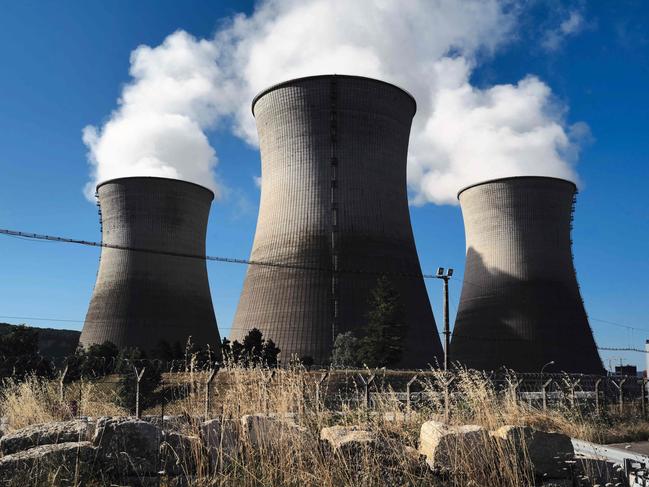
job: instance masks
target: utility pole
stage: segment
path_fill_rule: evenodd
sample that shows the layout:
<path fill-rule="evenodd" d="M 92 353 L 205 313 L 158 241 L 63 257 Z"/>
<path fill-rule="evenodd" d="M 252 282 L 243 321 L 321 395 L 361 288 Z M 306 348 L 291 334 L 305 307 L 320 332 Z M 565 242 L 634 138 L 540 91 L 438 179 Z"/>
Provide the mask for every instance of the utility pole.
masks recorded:
<path fill-rule="evenodd" d="M 444 338 L 444 370 L 448 371 L 449 353 L 450 337 L 449 314 L 449 303 L 448 282 L 453 274 L 453 269 L 450 268 L 445 271 L 444 267 L 439 267 L 436 274 L 436 277 L 443 280 L 443 309 L 444 331 L 443 330 Z"/>

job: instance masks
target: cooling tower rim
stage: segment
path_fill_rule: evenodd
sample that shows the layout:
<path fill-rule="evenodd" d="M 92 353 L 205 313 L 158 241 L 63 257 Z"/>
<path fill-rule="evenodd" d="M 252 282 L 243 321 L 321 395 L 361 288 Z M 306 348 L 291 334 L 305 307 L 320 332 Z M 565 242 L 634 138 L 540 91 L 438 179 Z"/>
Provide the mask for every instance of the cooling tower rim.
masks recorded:
<path fill-rule="evenodd" d="M 299 81 L 313 80 L 327 78 L 333 78 L 352 79 L 369 81 L 389 86 L 389 87 L 394 88 L 408 96 L 411 100 L 414 108 L 413 117 L 417 110 L 417 103 L 415 97 L 407 90 L 395 84 L 379 79 L 356 75 L 334 74 L 323 74 L 321 75 L 314 75 L 290 79 L 272 85 L 259 92 L 253 99 L 251 105 L 251 110 L 254 118 L 255 114 L 254 111 L 255 105 L 260 98 L 275 90 L 292 84 Z"/>
<path fill-rule="evenodd" d="M 98 191 L 100 187 L 105 185 L 122 181 L 131 180 L 148 180 L 171 181 L 181 183 L 197 187 L 208 192 L 212 195 L 213 200 L 215 195 L 212 190 L 200 184 L 184 180 L 174 178 L 170 178 L 153 176 L 128 176 L 126 177 L 113 178 L 103 181 L 96 186 L 96 191 Z"/>
<path fill-rule="evenodd" d="M 457 194 L 457 199 L 459 200 L 461 194 L 467 190 L 478 186 L 495 183 L 508 181 L 513 180 L 522 180 L 526 179 L 531 180 L 542 180 L 549 181 L 566 183 L 572 186 L 576 192 L 577 190 L 577 185 L 572 181 L 565 179 L 556 177 L 546 176 L 513 176 L 509 177 L 497 178 L 486 180 L 469 185 L 459 190 Z"/>

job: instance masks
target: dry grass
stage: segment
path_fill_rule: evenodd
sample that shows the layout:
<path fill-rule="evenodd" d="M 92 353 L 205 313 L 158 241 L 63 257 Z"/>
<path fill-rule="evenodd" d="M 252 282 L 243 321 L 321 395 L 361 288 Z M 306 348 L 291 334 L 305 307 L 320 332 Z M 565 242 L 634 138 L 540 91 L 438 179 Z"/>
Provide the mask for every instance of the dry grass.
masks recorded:
<path fill-rule="evenodd" d="M 198 445 L 184 459 L 182 469 L 189 485 L 204 486 L 382 486 L 389 485 L 412 486 L 519 486 L 533 485 L 533 474 L 524 454 L 514 448 L 485 439 L 487 447 L 478 452 L 458 451 L 446 473 L 434 473 L 407 448 L 416 448 L 421 424 L 429 419 L 457 424 L 478 424 L 492 431 L 505 424 L 529 425 L 541 430 L 563 432 L 571 436 L 589 440 L 616 439 L 623 441 L 635 435 L 647 436 L 649 423 L 611 418 L 595 419 L 572 408 L 543 411 L 518 402 L 511 395 L 499 393 L 484 375 L 471 371 L 460 371 L 453 384 L 455 391 L 449 398 L 448 419 L 442 386 L 443 372 L 435 372 L 420 382 L 430 402 L 408 414 L 401 399 L 387 386 L 379 386 L 370 411 L 350 397 L 340 397 L 334 409 L 327 409 L 316 401 L 314 376 L 301 369 L 264 370 L 227 367 L 218 374 L 219 380 L 214 383 L 210 417 L 238 421 L 242 415 L 266 412 L 294 415 L 295 421 L 307 430 L 307 434 L 293 434 L 288 430 L 278 430 L 262 445 L 252 446 L 244 434 L 238 439 L 241 446 L 235 453 L 218 452 L 225 460 L 215 464 Z M 22 383 L 8 382 L 0 393 L 0 415 L 5 416 L 12 430 L 31 424 L 63 419 L 70 416 L 70 411 L 59 400 L 58 384 L 31 379 Z M 378 448 L 361 449 L 352 455 L 331 452 L 319 443 L 319 429 L 334 424 L 356 424 L 373 432 L 378 438 Z M 203 417 L 206 372 L 191 371 L 174 379 L 191 386 L 175 390 L 175 395 L 165 407 L 164 414 L 180 414 L 192 418 Z M 72 385 L 66 392 L 68 399 L 80 395 L 83 414 L 91 416 L 119 416 L 127 413 L 113 404 L 114 390 L 104 384 L 85 382 Z M 190 423 L 185 433 L 198 436 L 198 423 Z M 322 397 L 332 384 L 324 381 Z M 161 414 L 157 406 L 144 413 Z M 359 387 L 357 383 L 349 381 L 349 388 Z M 51 480 L 44 485 L 58 485 Z"/>
<path fill-rule="evenodd" d="M 89 382 L 76 382 L 65 387 L 65 401 L 60 401 L 60 391 L 58 382 L 45 381 L 31 377 L 22 382 L 7 380 L 0 389 L 0 416 L 4 416 L 10 430 L 19 429 L 29 425 L 62 420 L 71 418 L 74 412 L 70 402 L 76 402 L 85 415 L 96 417 L 105 416 L 124 416 L 128 413 L 122 408 L 116 406 L 114 399 L 114 389 L 108 388 L 103 383 Z"/>

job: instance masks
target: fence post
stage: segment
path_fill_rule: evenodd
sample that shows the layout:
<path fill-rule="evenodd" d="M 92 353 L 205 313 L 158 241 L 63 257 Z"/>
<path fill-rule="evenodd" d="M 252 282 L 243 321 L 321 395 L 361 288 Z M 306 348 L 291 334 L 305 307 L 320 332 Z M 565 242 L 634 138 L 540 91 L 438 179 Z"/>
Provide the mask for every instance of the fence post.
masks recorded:
<path fill-rule="evenodd" d="M 161 430 L 165 431 L 164 430 L 164 415 L 165 411 L 164 410 L 165 403 L 165 399 L 163 396 L 161 401 L 160 408 L 160 416 Z"/>
<path fill-rule="evenodd" d="M 411 385 L 417 380 L 418 376 L 414 375 L 408 383 L 407 382 L 406 389 L 407 396 L 406 401 L 406 415 L 410 417 L 411 409 Z"/>
<path fill-rule="evenodd" d="M 553 381 L 553 379 L 548 379 L 547 381 L 542 384 L 542 406 L 544 411 L 547 410 L 547 388 Z"/>
<path fill-rule="evenodd" d="M 616 386 L 619 392 L 619 410 L 620 414 L 623 414 L 623 406 L 624 402 L 623 393 L 623 385 L 627 380 L 628 379 L 624 378 L 620 380 L 619 384 L 613 379 L 612 378 L 612 383 Z"/>
<path fill-rule="evenodd" d="M 77 410 L 77 414 L 79 418 L 81 417 L 82 407 L 82 396 L 83 392 L 82 385 L 82 380 L 80 380 L 79 383 L 79 400 Z"/>
<path fill-rule="evenodd" d="M 328 376 L 330 372 L 326 371 L 316 382 L 315 387 L 315 394 L 316 410 L 318 411 L 320 410 L 321 402 L 320 392 L 321 390 L 321 385 Z"/>
<path fill-rule="evenodd" d="M 600 416 L 600 385 L 603 379 L 599 378 L 595 381 L 595 405 L 596 415 Z"/>
<path fill-rule="evenodd" d="M 579 385 L 581 381 L 581 379 L 577 379 L 575 382 L 571 382 L 570 385 L 571 394 L 570 396 L 571 408 L 573 408 L 574 410 L 575 404 L 575 387 Z"/>
<path fill-rule="evenodd" d="M 518 402 L 517 392 L 520 385 L 523 381 L 523 379 L 514 379 L 513 381 L 509 378 L 507 378 L 507 382 L 509 383 L 509 386 L 511 398 L 516 405 Z"/>
<path fill-rule="evenodd" d="M 369 377 L 367 381 L 364 378 L 360 373 L 359 376 L 364 386 L 364 406 L 367 411 L 369 409 L 370 395 L 370 386 L 373 382 L 375 378 L 375 374 L 373 374 Z"/>
<path fill-rule="evenodd" d="M 365 399 L 366 403 L 366 406 L 369 410 L 370 404 L 370 387 L 373 382 L 374 382 L 375 378 L 375 374 L 372 374 L 372 375 L 369 379 L 366 386 L 366 395 Z"/>
<path fill-rule="evenodd" d="M 141 419 L 140 408 L 140 382 L 142 378 L 145 371 L 146 367 L 143 367 L 139 374 L 135 365 L 133 365 L 136 381 L 136 389 L 135 393 L 136 397 L 135 406 L 135 414 L 136 418 Z"/>
<path fill-rule="evenodd" d="M 647 378 L 642 378 L 640 382 L 641 384 L 641 413 L 643 418 L 646 418 L 646 405 L 647 395 L 646 397 L 647 391 Z"/>
<path fill-rule="evenodd" d="M 304 370 L 300 370 L 300 385 L 299 410 L 299 415 L 304 416 L 306 409 L 306 394 L 307 390 L 306 383 L 307 385 L 306 377 L 306 373 Z"/>
<path fill-rule="evenodd" d="M 265 384 L 264 385 L 265 390 L 264 399 L 264 409 L 266 414 L 268 414 L 269 410 L 270 388 L 270 383 L 274 377 L 275 373 L 275 370 L 272 370 L 267 379 Z"/>
<path fill-rule="evenodd" d="M 64 369 L 60 374 L 59 381 L 59 398 L 62 405 L 64 401 L 64 381 L 68 371 L 68 366 L 66 365 Z"/>
<path fill-rule="evenodd" d="M 448 380 L 445 376 L 443 380 L 444 390 L 444 401 L 445 417 L 445 421 L 448 422 L 450 414 L 450 398 L 449 387 L 455 378 L 451 376 Z"/>
<path fill-rule="evenodd" d="M 204 412 L 205 420 L 209 419 L 210 404 L 211 392 L 211 388 L 212 382 L 215 376 L 218 371 L 218 366 L 211 370 L 209 375 L 205 384 Z"/>

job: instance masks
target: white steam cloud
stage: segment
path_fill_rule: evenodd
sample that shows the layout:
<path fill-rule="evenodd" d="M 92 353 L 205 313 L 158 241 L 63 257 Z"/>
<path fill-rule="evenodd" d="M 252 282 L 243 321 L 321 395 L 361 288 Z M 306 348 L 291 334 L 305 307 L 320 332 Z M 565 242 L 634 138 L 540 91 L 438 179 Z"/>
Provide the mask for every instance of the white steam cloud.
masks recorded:
<path fill-rule="evenodd" d="M 100 130 L 91 125 L 83 129 L 83 141 L 89 149 L 89 159 L 92 166 L 94 179 L 86 187 L 86 195 L 92 197 L 96 183 L 117 177 L 140 176 L 155 176 L 182 179 L 205 185 L 219 193 L 213 170 L 217 162 L 217 157 L 204 132 L 227 114 L 227 88 L 221 85 L 223 73 L 215 61 L 219 48 L 213 41 L 197 40 L 183 32 L 176 32 L 155 48 L 140 46 L 132 52 L 130 73 L 134 80 L 124 88 L 118 108 Z"/>
<path fill-rule="evenodd" d="M 580 11 L 576 9 L 569 12 L 564 20 L 563 19 L 556 28 L 548 30 L 545 34 L 541 44 L 543 48 L 549 51 L 556 51 L 561 45 L 565 38 L 578 34 L 584 27 L 584 20 Z"/>
<path fill-rule="evenodd" d="M 456 204 L 456 192 L 463 186 L 485 179 L 518 175 L 544 175 L 577 179 L 572 166 L 578 152 L 578 138 L 587 136 L 588 128 L 583 122 L 570 129 L 563 119 L 565 109 L 554 102 L 550 88 L 535 76 L 528 76 L 514 84 L 478 88 L 471 85 L 470 76 L 479 62 L 515 36 L 518 7 L 508 0 L 413 0 L 406 2 L 394 0 L 268 0 L 259 4 L 252 16 L 238 15 L 208 40 L 197 40 L 183 31 L 174 32 L 158 47 L 139 46 L 131 55 L 131 81 L 124 90 L 118 108 L 101 128 L 85 127 L 84 136 L 94 174 L 89 190 L 99 181 L 115 177 L 142 175 L 174 177 L 207 185 L 219 192 L 214 173 L 217 157 L 204 132 L 221 123 L 252 145 L 258 142 L 249 104 L 256 93 L 274 83 L 300 76 L 335 73 L 368 76 L 390 81 L 410 91 L 417 98 L 418 110 L 413 126 L 408 171 L 413 203 Z"/>

